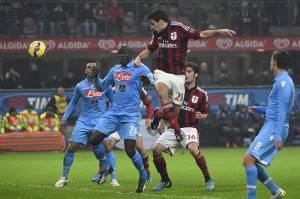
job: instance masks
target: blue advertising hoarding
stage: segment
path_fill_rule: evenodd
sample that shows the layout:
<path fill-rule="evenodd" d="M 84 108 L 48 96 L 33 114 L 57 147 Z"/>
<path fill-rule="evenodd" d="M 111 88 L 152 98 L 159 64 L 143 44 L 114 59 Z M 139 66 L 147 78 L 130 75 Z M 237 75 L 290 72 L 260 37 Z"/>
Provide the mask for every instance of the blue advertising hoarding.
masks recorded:
<path fill-rule="evenodd" d="M 261 87 L 257 88 L 255 87 L 251 88 L 247 87 L 226 88 L 222 87 L 223 88 L 204 88 L 208 95 L 210 108 L 214 111 L 217 111 L 220 104 L 226 104 L 230 105 L 231 109 L 234 109 L 237 104 L 247 105 L 261 105 L 263 106 L 267 104 L 267 99 L 271 90 L 271 87 Z M 43 112 L 45 108 L 51 97 L 55 94 L 55 90 L 0 90 L 0 112 L 2 115 L 8 111 L 9 107 L 15 107 L 19 111 L 23 110 L 27 104 L 31 104 L 38 113 Z M 153 107 L 159 106 L 159 99 L 154 89 L 147 89 L 148 93 L 152 96 Z M 299 111 L 300 111 L 300 87 L 296 87 L 296 104 Z M 66 94 L 70 99 L 73 95 L 73 90 L 67 90 Z M 144 117 L 146 113 L 145 107 L 141 101 L 141 110 Z M 79 109 L 75 113 L 75 115 L 78 114 Z"/>

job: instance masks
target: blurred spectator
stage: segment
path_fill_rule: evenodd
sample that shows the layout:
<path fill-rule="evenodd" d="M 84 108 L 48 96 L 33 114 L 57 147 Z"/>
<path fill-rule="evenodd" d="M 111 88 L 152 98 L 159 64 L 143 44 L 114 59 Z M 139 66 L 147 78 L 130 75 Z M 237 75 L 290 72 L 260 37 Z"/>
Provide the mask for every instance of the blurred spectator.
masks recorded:
<path fill-rule="evenodd" d="M 150 5 L 147 3 L 143 3 L 141 8 L 140 6 L 140 8 L 138 13 L 139 13 L 138 19 L 140 20 L 139 23 L 140 27 L 139 29 L 140 33 L 144 36 L 150 35 L 151 34 L 151 30 L 149 24 L 149 23 L 146 18 L 145 15 L 151 12 Z"/>
<path fill-rule="evenodd" d="M 50 12 L 50 35 L 53 36 L 64 36 L 66 31 L 65 32 L 66 20 L 66 13 L 65 13 L 63 8 L 61 4 L 57 4 L 54 9 Z"/>
<path fill-rule="evenodd" d="M 2 115 L 0 115 L 0 134 L 4 134 L 4 123 Z"/>
<path fill-rule="evenodd" d="M 6 28 L 6 21 L 7 19 L 5 17 L 5 8 L 4 4 L 0 3 L 0 37 L 4 37 L 6 34 L 7 29 Z"/>
<path fill-rule="evenodd" d="M 11 67 L 8 72 L 5 73 L 4 77 L 3 88 L 9 89 L 13 89 L 22 88 L 22 86 L 21 77 L 19 73 L 15 71 L 15 69 Z"/>
<path fill-rule="evenodd" d="M 226 62 L 221 62 L 219 69 L 216 71 L 215 82 L 219 85 L 225 86 L 228 85 L 232 85 L 233 83 L 233 78 L 231 73 L 228 69 L 227 64 Z"/>
<path fill-rule="evenodd" d="M 101 1 L 97 6 L 97 7 L 93 9 L 93 12 L 94 18 L 96 22 L 98 30 L 98 35 L 100 36 L 104 36 L 106 31 L 107 12 L 107 10 L 105 8 L 103 3 Z"/>
<path fill-rule="evenodd" d="M 41 85 L 42 77 L 39 70 L 37 65 L 36 64 L 32 64 L 31 63 L 30 68 L 26 76 L 25 77 L 24 82 L 25 88 L 35 89 L 36 88 L 41 88 Z"/>
<path fill-rule="evenodd" d="M 21 31 L 21 21 L 23 16 L 22 15 L 22 3 L 17 1 L 11 3 L 7 6 L 5 8 L 5 13 L 6 25 L 5 29 L 7 29 L 7 35 L 10 37 L 18 37 Z"/>
<path fill-rule="evenodd" d="M 40 128 L 42 131 L 51 132 L 55 132 L 59 131 L 59 121 L 60 119 L 58 115 L 56 114 L 55 113 L 52 107 L 47 107 L 45 112 L 40 115 Z"/>
<path fill-rule="evenodd" d="M 24 130 L 28 132 L 34 132 L 39 131 L 39 119 L 38 114 L 37 112 L 33 110 L 33 106 L 29 104 L 26 107 L 26 109 L 20 113 L 22 120 Z"/>
<path fill-rule="evenodd" d="M 34 18 L 30 17 L 25 17 L 22 23 L 23 28 L 22 29 L 22 37 L 30 38 L 34 38 L 38 36 L 37 35 L 38 29 L 35 21 Z"/>
<path fill-rule="evenodd" d="M 60 86 L 61 84 L 62 86 L 62 80 L 58 75 L 54 74 L 55 75 L 49 75 L 47 79 L 46 84 L 47 88 L 56 88 Z"/>
<path fill-rule="evenodd" d="M 236 105 L 236 111 L 234 114 L 234 123 L 235 129 L 238 133 L 236 136 L 237 141 L 238 139 L 238 145 L 241 146 L 245 146 L 243 147 L 249 146 L 252 140 L 255 136 L 255 131 L 252 126 L 252 124 L 250 121 L 249 114 L 246 106 L 244 105 Z"/>
<path fill-rule="evenodd" d="M 292 68 L 288 68 L 290 69 L 287 69 L 289 75 L 293 80 L 295 85 L 296 83 L 297 85 L 300 84 L 300 76 L 299 75 L 297 76 Z"/>
<path fill-rule="evenodd" d="M 118 5 L 118 1 L 116 0 L 112 0 L 111 6 L 109 7 L 108 12 L 108 21 L 110 30 L 109 31 L 110 35 L 108 36 L 120 36 L 122 35 L 122 31 L 124 14 L 123 8 L 122 8 Z"/>
<path fill-rule="evenodd" d="M 288 143 L 293 144 L 293 142 L 298 141 L 300 144 L 300 114 L 297 108 L 298 107 L 294 105 L 291 113 L 290 126 L 289 130 Z"/>
<path fill-rule="evenodd" d="M 50 15 L 50 13 L 47 7 L 43 4 L 42 5 L 35 13 L 35 21 L 37 22 L 38 30 L 38 36 L 40 37 L 44 36 L 45 31 L 45 27 L 48 27 L 49 23 Z"/>
<path fill-rule="evenodd" d="M 22 120 L 21 115 L 17 113 L 15 108 L 11 107 L 10 109 L 9 107 L 9 112 L 7 113 L 6 114 L 3 120 L 4 120 L 4 123 L 5 133 L 19 132 L 21 131 L 23 127 L 22 124 Z"/>
<path fill-rule="evenodd" d="M 251 67 L 249 67 L 246 71 L 246 72 L 242 78 L 242 81 L 244 85 L 253 85 L 257 84 L 256 79 L 256 75 L 254 73 L 254 69 Z"/>
<path fill-rule="evenodd" d="M 203 85 L 206 86 L 211 85 L 213 81 L 213 79 L 211 75 L 208 70 L 208 64 L 206 62 L 202 62 L 200 66 L 200 70 L 198 80 L 198 85 L 203 86 Z"/>
<path fill-rule="evenodd" d="M 259 85 L 271 85 L 272 81 L 273 81 L 272 76 L 270 73 L 270 70 L 268 69 L 263 70 L 261 73 L 256 73 L 256 83 Z"/>
<path fill-rule="evenodd" d="M 127 12 L 123 20 L 124 20 L 123 26 L 122 30 L 124 34 L 124 36 L 132 36 L 136 34 L 137 30 L 137 28 L 135 22 L 135 16 L 133 12 L 129 11 L 130 12 Z"/>
<path fill-rule="evenodd" d="M 62 84 L 63 82 L 63 87 L 67 88 L 71 88 L 75 86 L 73 85 L 76 85 L 77 82 L 74 74 L 72 71 L 68 71 L 65 77 L 65 79 L 64 77 Z"/>
<path fill-rule="evenodd" d="M 84 36 L 89 37 L 95 37 L 97 32 L 97 25 L 94 19 L 93 11 L 91 7 L 90 3 L 85 3 L 82 10 L 81 9 L 79 17 L 80 22 L 83 27 Z"/>
<path fill-rule="evenodd" d="M 238 141 L 237 136 L 239 134 L 239 130 L 234 127 L 234 120 L 232 115 L 229 110 L 229 106 L 226 104 L 222 104 L 224 105 L 220 105 L 220 109 L 216 117 L 216 122 L 218 126 L 218 129 L 220 133 L 224 138 L 225 140 L 225 144 L 226 148 L 235 147 L 239 146 L 237 145 Z"/>
<path fill-rule="evenodd" d="M 55 113 L 61 118 L 65 112 L 66 110 L 66 108 L 70 100 L 69 99 L 65 94 L 65 91 L 63 87 L 58 87 L 57 92 L 50 100 L 47 105 L 46 107 L 48 108 L 51 107 L 54 112 Z"/>

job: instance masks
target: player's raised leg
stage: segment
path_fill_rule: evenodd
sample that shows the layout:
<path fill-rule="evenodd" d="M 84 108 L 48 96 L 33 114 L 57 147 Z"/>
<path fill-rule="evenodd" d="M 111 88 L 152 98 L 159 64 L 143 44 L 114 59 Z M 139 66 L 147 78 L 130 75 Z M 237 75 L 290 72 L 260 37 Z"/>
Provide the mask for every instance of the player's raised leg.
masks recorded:
<path fill-rule="evenodd" d="M 215 190 L 215 186 L 210 176 L 207 165 L 206 160 L 204 156 L 200 151 L 196 142 L 192 142 L 187 145 L 187 149 L 190 151 L 202 173 L 203 174 L 206 185 L 206 190 L 209 191 L 213 191 Z"/>
<path fill-rule="evenodd" d="M 157 142 L 154 146 L 153 151 L 153 161 L 157 170 L 161 177 L 161 182 L 153 188 L 153 191 L 160 191 L 165 188 L 170 188 L 172 187 L 172 183 L 169 177 L 167 170 L 166 162 L 162 154 L 162 152 L 166 150 L 166 148 L 162 145 L 158 143 Z"/>

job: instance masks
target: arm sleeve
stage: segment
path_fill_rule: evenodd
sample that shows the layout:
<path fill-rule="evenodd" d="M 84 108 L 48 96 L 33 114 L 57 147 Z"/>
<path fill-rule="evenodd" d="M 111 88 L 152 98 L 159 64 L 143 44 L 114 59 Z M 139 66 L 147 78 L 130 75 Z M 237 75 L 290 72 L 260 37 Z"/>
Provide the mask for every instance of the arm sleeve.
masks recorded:
<path fill-rule="evenodd" d="M 260 114 L 266 114 L 267 108 L 267 107 L 258 106 L 254 106 L 255 112 L 255 113 Z"/>
<path fill-rule="evenodd" d="M 181 26 L 180 24 L 182 35 L 183 33 L 183 37 L 190 39 L 201 39 L 200 35 L 201 33 L 201 31 L 194 30 L 194 29 L 188 26 L 182 24 Z"/>
<path fill-rule="evenodd" d="M 292 91 L 291 87 L 288 83 L 284 86 L 278 85 L 278 89 L 280 89 L 278 93 L 278 106 L 279 108 L 278 113 L 278 117 L 277 128 L 275 132 L 275 140 L 278 141 L 282 141 L 282 133 L 285 131 L 283 130 L 288 120 L 288 114 L 290 103 Z"/>
<path fill-rule="evenodd" d="M 154 33 L 152 36 L 152 38 L 147 47 L 149 51 L 150 50 L 152 52 L 156 51 L 158 48 L 158 44 L 157 37 Z"/>
<path fill-rule="evenodd" d="M 75 88 L 73 97 L 72 98 L 66 109 L 66 110 L 62 118 L 63 121 L 66 121 L 72 114 L 76 108 L 77 105 L 80 97 L 80 89 L 78 85 Z"/>
<path fill-rule="evenodd" d="M 202 97 L 202 100 L 200 100 L 201 104 L 200 105 L 200 112 L 203 114 L 208 114 L 207 106 L 208 104 L 208 97 L 207 93 L 203 93 L 203 95 L 199 97 Z"/>
<path fill-rule="evenodd" d="M 144 76 L 149 80 L 150 84 L 154 85 L 155 82 L 154 77 L 150 70 L 147 66 L 143 65 L 143 67 L 140 67 L 142 71 L 140 75 L 140 76 Z"/>
<path fill-rule="evenodd" d="M 141 98 L 143 103 L 146 107 L 147 119 L 151 119 L 153 114 L 152 102 L 152 98 L 151 97 L 146 91 L 143 87 L 141 93 Z"/>
<path fill-rule="evenodd" d="M 102 91 L 106 89 L 106 88 L 110 86 L 113 81 L 114 78 L 113 73 L 113 68 L 112 68 L 103 80 L 97 77 L 94 77 L 94 83 L 97 90 L 101 92 Z"/>
<path fill-rule="evenodd" d="M 113 100 L 113 92 L 111 86 L 109 86 L 106 90 L 106 97 L 108 101 L 107 102 L 107 109 L 112 106 Z"/>

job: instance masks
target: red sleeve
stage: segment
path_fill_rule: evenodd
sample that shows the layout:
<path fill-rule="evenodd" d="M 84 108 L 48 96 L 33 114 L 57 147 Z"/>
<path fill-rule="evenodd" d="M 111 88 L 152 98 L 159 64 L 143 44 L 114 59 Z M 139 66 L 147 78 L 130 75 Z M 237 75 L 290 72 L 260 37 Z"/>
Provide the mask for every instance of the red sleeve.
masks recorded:
<path fill-rule="evenodd" d="M 201 92 L 199 96 L 200 100 L 200 104 L 199 108 L 201 113 L 206 114 L 208 113 L 207 107 L 208 105 L 208 97 L 206 92 Z"/>
<path fill-rule="evenodd" d="M 152 52 L 158 49 L 158 43 L 156 34 L 153 33 L 152 38 L 150 42 L 147 47 L 149 51 L 150 50 Z"/>
<path fill-rule="evenodd" d="M 147 119 L 151 119 L 153 114 L 152 102 L 152 98 L 151 97 L 144 89 L 145 88 L 142 88 L 141 97 L 143 103 L 146 107 L 147 117 Z"/>
<path fill-rule="evenodd" d="M 180 24 L 182 35 L 183 33 L 183 36 L 189 39 L 201 39 L 200 35 L 201 31 L 197 31 L 190 27 L 182 24 L 181 26 Z"/>

